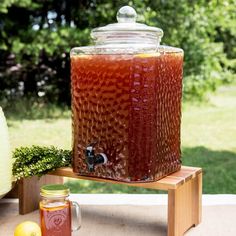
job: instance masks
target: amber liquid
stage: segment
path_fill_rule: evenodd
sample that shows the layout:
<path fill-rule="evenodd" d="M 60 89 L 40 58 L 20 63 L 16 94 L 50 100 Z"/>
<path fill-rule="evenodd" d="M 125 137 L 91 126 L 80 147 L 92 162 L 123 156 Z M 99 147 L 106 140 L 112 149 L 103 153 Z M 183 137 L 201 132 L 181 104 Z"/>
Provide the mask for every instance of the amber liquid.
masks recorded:
<path fill-rule="evenodd" d="M 182 71 L 183 57 L 182 53 L 164 53 L 166 54 L 114 55 L 84 55 L 72 56 L 71 63 L 72 101 L 73 125 L 73 163 L 74 171 L 79 174 L 125 181 L 154 181 L 180 168 L 180 127 L 182 84 Z M 98 166 L 94 173 L 88 173 L 84 153 L 85 147 L 93 141 L 97 141 L 96 152 L 104 152 L 108 157 L 108 163 L 104 166 Z"/>
<path fill-rule="evenodd" d="M 41 224 L 42 236 L 71 236 L 71 213 L 70 202 L 68 201 L 63 204 L 64 205 L 55 204 L 48 207 L 43 206 L 41 202 L 40 205 L 40 214 Z"/>

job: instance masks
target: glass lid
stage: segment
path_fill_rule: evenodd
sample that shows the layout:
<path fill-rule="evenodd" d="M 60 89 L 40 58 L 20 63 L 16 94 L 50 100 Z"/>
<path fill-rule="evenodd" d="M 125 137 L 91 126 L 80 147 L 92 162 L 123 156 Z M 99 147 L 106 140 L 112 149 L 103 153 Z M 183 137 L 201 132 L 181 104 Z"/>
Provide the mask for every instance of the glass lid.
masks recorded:
<path fill-rule="evenodd" d="M 40 195 L 46 197 L 59 197 L 68 196 L 70 192 L 69 188 L 67 186 L 59 184 L 52 184 L 48 185 L 45 185 L 41 187 L 40 191 Z"/>
<path fill-rule="evenodd" d="M 121 43 L 136 43 L 134 42 L 140 43 L 140 40 L 146 39 L 153 43 L 153 41 L 160 42 L 163 35 L 162 29 L 155 27 L 147 26 L 146 24 L 136 23 L 137 13 L 132 7 L 128 6 L 121 7 L 117 13 L 117 19 L 118 23 L 109 24 L 105 26 L 96 28 L 91 31 L 91 36 L 98 44 L 106 42 L 110 42 L 114 43 L 115 41 Z"/>

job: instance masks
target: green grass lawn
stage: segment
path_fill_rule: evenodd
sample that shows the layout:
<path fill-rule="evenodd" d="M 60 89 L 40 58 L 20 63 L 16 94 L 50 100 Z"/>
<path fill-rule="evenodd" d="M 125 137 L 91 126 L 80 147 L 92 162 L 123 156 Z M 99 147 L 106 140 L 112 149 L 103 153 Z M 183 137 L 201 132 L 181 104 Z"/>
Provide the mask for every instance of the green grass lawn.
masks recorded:
<path fill-rule="evenodd" d="M 236 97 L 236 84 L 230 86 L 221 88 L 213 95 L 209 96 L 209 102 L 200 104 L 186 103 L 183 106 L 182 123 L 182 155 L 183 165 L 201 166 L 204 172 L 203 189 L 203 193 L 232 193 L 236 194 Z M 70 111 L 51 107 L 49 110 L 45 108 L 24 109 L 23 103 L 21 107 L 17 107 L 15 113 L 9 112 L 7 115 L 10 132 L 10 137 L 12 149 L 20 146 L 41 145 L 54 145 L 63 148 L 70 149 L 71 145 L 71 126 Z M 87 193 L 154 193 L 157 191 L 124 186 L 89 181 L 67 180 L 67 184 L 71 187 L 72 192 Z M 22 115 L 22 110 L 24 111 L 28 119 L 24 119 L 24 115 Z"/>

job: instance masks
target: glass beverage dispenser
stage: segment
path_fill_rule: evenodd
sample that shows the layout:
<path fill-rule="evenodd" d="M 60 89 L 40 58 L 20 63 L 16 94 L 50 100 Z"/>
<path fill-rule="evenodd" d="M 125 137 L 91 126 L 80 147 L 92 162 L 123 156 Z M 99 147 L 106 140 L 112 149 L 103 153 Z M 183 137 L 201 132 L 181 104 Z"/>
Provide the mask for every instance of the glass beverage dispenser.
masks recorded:
<path fill-rule="evenodd" d="M 117 14 L 117 23 L 93 29 L 91 35 L 95 43 L 94 46 L 78 47 L 71 49 L 71 74 L 72 96 L 73 144 L 73 171 L 79 175 L 130 182 L 141 182 L 154 181 L 180 169 L 181 164 L 180 157 L 180 134 L 183 58 L 183 49 L 159 45 L 164 32 L 158 28 L 136 23 L 136 13 L 133 8 L 126 6 L 120 9 Z"/>

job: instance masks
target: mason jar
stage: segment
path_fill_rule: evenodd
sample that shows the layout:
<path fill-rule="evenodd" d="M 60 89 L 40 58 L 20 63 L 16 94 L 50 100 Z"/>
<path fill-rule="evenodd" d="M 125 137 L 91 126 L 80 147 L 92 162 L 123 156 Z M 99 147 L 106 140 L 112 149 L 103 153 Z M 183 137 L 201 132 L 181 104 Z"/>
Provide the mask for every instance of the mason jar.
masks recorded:
<path fill-rule="evenodd" d="M 43 185 L 40 190 L 41 200 L 39 204 L 40 214 L 40 220 L 41 226 L 42 236 L 71 236 L 73 231 L 78 231 L 81 226 L 81 212 L 79 204 L 75 202 L 69 200 L 69 196 L 70 192 L 69 188 L 64 185 Z"/>

